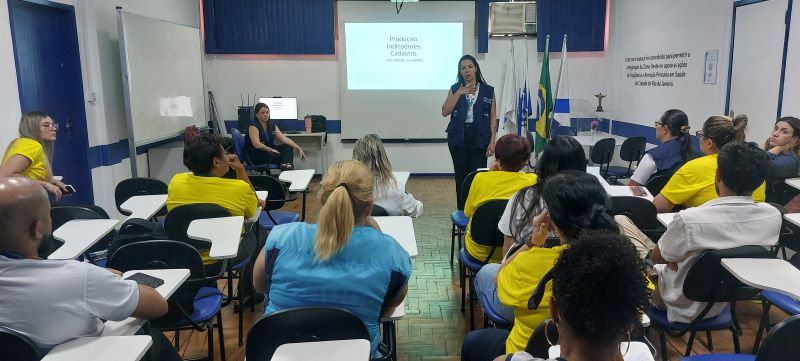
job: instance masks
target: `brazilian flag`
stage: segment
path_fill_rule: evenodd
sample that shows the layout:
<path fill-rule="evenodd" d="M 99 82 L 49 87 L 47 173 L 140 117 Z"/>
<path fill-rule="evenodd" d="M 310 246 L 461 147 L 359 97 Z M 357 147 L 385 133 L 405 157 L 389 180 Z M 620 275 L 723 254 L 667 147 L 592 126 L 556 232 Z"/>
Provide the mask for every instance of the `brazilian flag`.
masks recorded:
<path fill-rule="evenodd" d="M 551 91 L 551 86 L 549 70 L 549 49 L 545 49 L 538 89 L 538 99 L 537 103 L 538 117 L 535 129 L 535 143 L 534 150 L 537 155 L 541 152 L 549 138 L 550 130 L 550 123 L 549 121 L 550 115 L 553 110 L 553 103 Z"/>

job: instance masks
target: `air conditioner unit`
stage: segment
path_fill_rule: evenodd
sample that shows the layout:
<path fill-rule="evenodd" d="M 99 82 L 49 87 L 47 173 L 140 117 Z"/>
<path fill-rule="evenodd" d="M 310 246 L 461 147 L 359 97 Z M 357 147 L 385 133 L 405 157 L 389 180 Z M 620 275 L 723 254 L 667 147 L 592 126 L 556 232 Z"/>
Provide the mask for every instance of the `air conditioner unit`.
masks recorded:
<path fill-rule="evenodd" d="M 536 1 L 527 1 L 523 2 L 490 2 L 489 31 L 490 36 L 534 35 L 536 34 Z"/>

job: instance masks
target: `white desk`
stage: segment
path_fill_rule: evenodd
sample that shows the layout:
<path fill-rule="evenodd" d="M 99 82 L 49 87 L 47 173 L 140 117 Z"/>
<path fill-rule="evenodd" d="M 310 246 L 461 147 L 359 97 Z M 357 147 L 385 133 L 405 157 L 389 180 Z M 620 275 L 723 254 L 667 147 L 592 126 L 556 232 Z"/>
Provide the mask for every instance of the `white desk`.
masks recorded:
<path fill-rule="evenodd" d="M 279 176 L 279 180 L 291 183 L 290 184 L 289 189 L 290 192 L 302 192 L 302 211 L 300 221 L 304 221 L 306 212 L 306 198 L 308 186 L 315 173 L 315 169 L 303 169 L 301 170 L 290 170 L 281 172 Z"/>
<path fill-rule="evenodd" d="M 382 232 L 393 237 L 409 254 L 411 257 L 415 257 L 418 253 L 417 244 L 413 225 L 412 218 L 407 216 L 383 216 L 381 217 L 373 217 L 380 227 Z"/>
<path fill-rule="evenodd" d="M 136 273 L 144 273 L 162 279 L 165 283 L 155 289 L 160 294 L 167 300 L 190 275 L 189 269 L 162 269 L 160 270 L 134 270 L 123 273 L 123 278 L 126 278 Z M 146 321 L 136 318 L 130 317 L 122 321 L 106 321 L 101 336 L 130 336 L 136 333 Z"/>
<path fill-rule="evenodd" d="M 800 227 L 800 213 L 788 213 L 783 215 L 783 218 L 788 221 L 799 227 Z"/>
<path fill-rule="evenodd" d="M 244 217 L 240 216 L 233 216 L 229 217 L 225 217 L 202 219 L 198 219 L 191 222 L 187 230 L 187 234 L 189 238 L 211 242 L 211 247 L 209 253 L 209 257 L 216 260 L 233 258 L 237 256 L 244 221 Z"/>
<path fill-rule="evenodd" d="M 353 339 L 349 340 L 325 341 L 314 342 L 294 343 L 284 344 L 278 347 L 270 361 L 300 361 L 315 360 L 338 361 L 351 361 L 360 360 L 367 361 L 370 357 L 370 341 L 363 339 Z"/>
<path fill-rule="evenodd" d="M 306 132 L 298 133 L 285 133 L 284 131 L 284 135 L 294 140 L 301 139 L 318 139 L 319 145 L 319 149 L 321 156 L 322 167 L 323 171 L 327 168 L 326 143 L 326 132 L 304 133 Z"/>
<path fill-rule="evenodd" d="M 737 258 L 733 259 L 722 259 L 720 264 L 738 279 L 744 283 L 750 286 L 765 290 L 773 291 L 787 295 L 800 301 L 800 271 L 787 261 L 780 259 L 758 259 Z"/>
<path fill-rule="evenodd" d="M 652 202 L 654 198 L 646 188 L 642 186 L 645 192 L 645 195 L 639 196 L 635 195 L 629 186 L 621 185 L 609 185 L 604 187 L 609 196 L 613 197 L 630 196 L 635 196 L 639 197 L 644 198 Z"/>
<path fill-rule="evenodd" d="M 399 190 L 400 189 L 405 189 L 405 185 L 407 184 L 408 180 L 410 177 L 410 172 L 406 171 L 394 171 L 392 172 L 397 181 Z"/>
<path fill-rule="evenodd" d="M 586 172 L 596 177 L 600 183 L 602 185 L 605 187 L 610 185 L 602 176 L 600 172 L 600 167 L 594 166 L 590 166 L 586 168 Z"/>
<path fill-rule="evenodd" d="M 147 220 L 154 216 L 166 204 L 167 196 L 166 194 L 161 194 L 159 195 L 147 195 L 133 196 L 120 205 L 121 209 L 133 213 L 125 220 L 135 218 Z"/>
<path fill-rule="evenodd" d="M 261 206 L 258 206 L 253 216 L 244 220 L 244 222 L 249 224 L 252 223 L 258 222 L 260 214 L 261 214 L 262 210 L 263 210 Z M 268 197 L 268 191 L 256 191 L 257 199 L 262 200 L 266 202 Z"/>
<path fill-rule="evenodd" d="M 112 359 L 116 361 L 139 361 L 151 346 L 153 342 L 149 335 L 138 335 L 134 336 L 83 337 L 70 341 L 55 347 L 41 361 L 105 361 L 110 359 L 109 356 L 113 355 Z"/>
<path fill-rule="evenodd" d="M 791 178 L 785 180 L 785 183 L 790 186 L 797 189 L 800 189 L 800 178 Z"/>
<path fill-rule="evenodd" d="M 659 213 L 658 215 L 657 213 L 657 218 L 660 223 L 665 226 L 668 226 L 674 219 L 677 214 L 678 213 Z"/>
<path fill-rule="evenodd" d="M 107 234 L 114 228 L 119 221 L 115 219 L 93 219 L 89 220 L 73 220 L 66 223 L 53 232 L 53 238 L 64 242 L 64 244 L 47 257 L 53 260 L 63 260 L 74 259 L 80 256 Z"/>
<path fill-rule="evenodd" d="M 575 139 L 584 147 L 591 147 L 595 145 L 599 140 L 607 138 L 615 138 L 615 147 L 620 147 L 621 145 L 627 138 L 619 136 L 613 135 L 603 132 L 598 132 L 595 136 L 587 135 L 581 135 L 571 136 Z"/>

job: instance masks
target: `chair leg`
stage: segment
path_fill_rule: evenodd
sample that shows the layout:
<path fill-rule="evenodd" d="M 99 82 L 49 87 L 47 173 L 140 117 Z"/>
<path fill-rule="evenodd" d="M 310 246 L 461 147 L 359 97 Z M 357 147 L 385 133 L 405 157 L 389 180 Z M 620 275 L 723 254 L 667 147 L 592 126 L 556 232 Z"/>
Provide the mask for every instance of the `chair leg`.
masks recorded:
<path fill-rule="evenodd" d="M 742 333 L 742 329 L 737 317 L 736 308 L 736 301 L 734 301 L 730 303 L 731 313 L 732 318 L 734 327 L 737 333 L 737 335 L 741 335 Z"/>
<path fill-rule="evenodd" d="M 737 354 L 741 353 L 739 338 L 739 334 L 735 328 L 731 328 L 733 338 L 734 346 L 734 352 Z"/>
<path fill-rule="evenodd" d="M 450 264 L 452 267 L 453 263 L 455 248 L 456 230 L 456 226 L 453 222 L 451 230 L 451 245 L 450 260 Z"/>
<path fill-rule="evenodd" d="M 207 327 L 208 347 L 208 357 L 209 361 L 210 361 L 214 360 L 214 356 L 213 335 L 213 320 L 209 320 L 208 323 Z"/>
<path fill-rule="evenodd" d="M 464 265 L 459 261 L 459 276 L 461 292 L 461 312 L 463 313 L 465 310 L 466 293 L 465 278 L 465 273 L 466 271 Z"/>
<path fill-rule="evenodd" d="M 660 341 L 660 349 L 662 361 L 670 361 L 668 357 L 668 353 L 666 343 L 667 342 L 665 333 L 663 330 L 659 329 L 658 330 Z"/>
<path fill-rule="evenodd" d="M 766 299 L 762 299 L 762 315 L 761 319 L 756 335 L 752 353 L 756 354 L 759 348 L 761 339 L 763 333 L 767 327 L 769 320 L 769 311 L 771 304 Z"/>
<path fill-rule="evenodd" d="M 239 347 L 243 346 L 243 315 L 244 311 L 243 302 L 239 301 L 238 324 L 238 345 Z M 241 300 L 242 289 L 240 281 L 238 285 L 237 285 L 239 297 Z M 252 295 L 251 298 L 252 301 Z"/>
<path fill-rule="evenodd" d="M 691 329 L 689 339 L 687 343 L 687 347 L 685 353 L 684 352 L 684 357 L 686 357 L 690 356 L 692 350 L 692 346 L 695 338 L 696 336 L 696 331 Z"/>
<path fill-rule="evenodd" d="M 176 350 L 179 350 L 180 348 L 180 331 L 176 329 L 174 332 L 175 332 L 174 342 L 175 346 L 174 346 Z"/>
<path fill-rule="evenodd" d="M 222 320 L 221 311 L 220 310 L 217 314 L 217 327 L 219 335 L 219 345 L 221 358 L 221 361 L 226 361 L 226 357 L 224 341 L 223 328 L 223 324 Z M 213 333 L 213 328 L 212 331 Z"/>
<path fill-rule="evenodd" d="M 707 346 L 708 350 L 713 352 L 713 346 L 712 335 L 710 330 L 708 330 L 706 331 L 707 341 Z"/>
<path fill-rule="evenodd" d="M 468 313 L 469 311 L 470 329 L 471 331 L 475 329 L 474 314 L 474 301 L 476 297 L 474 289 L 474 275 L 468 275 L 469 291 L 469 306 Z"/>

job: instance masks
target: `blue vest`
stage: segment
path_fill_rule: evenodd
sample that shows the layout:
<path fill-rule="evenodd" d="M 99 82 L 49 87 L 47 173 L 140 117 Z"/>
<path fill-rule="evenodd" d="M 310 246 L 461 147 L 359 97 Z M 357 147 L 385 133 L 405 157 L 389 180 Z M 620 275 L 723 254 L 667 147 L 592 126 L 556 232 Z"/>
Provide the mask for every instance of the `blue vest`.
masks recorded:
<path fill-rule="evenodd" d="M 250 125 L 255 127 L 258 129 L 259 137 L 259 141 L 263 144 L 273 148 L 275 147 L 274 142 L 274 135 L 276 126 L 272 120 L 268 121 L 268 129 L 265 130 L 261 125 L 261 123 L 257 120 L 251 120 Z M 245 134 L 245 149 L 250 149 L 254 147 L 249 136 L 249 134 Z"/>
<path fill-rule="evenodd" d="M 647 152 L 653 159 L 657 168 L 655 175 L 666 173 L 671 173 L 676 171 L 689 159 L 684 160 L 682 156 L 683 137 L 680 137 L 671 139 Z"/>
<path fill-rule="evenodd" d="M 487 149 L 491 137 L 490 115 L 492 102 L 494 96 L 494 88 L 484 83 L 480 83 L 476 100 L 473 106 L 473 116 L 475 131 L 475 148 L 482 149 Z M 448 135 L 447 138 L 449 147 L 464 147 L 464 127 L 468 108 L 467 105 L 466 95 L 459 98 L 451 115 L 446 131 Z M 461 85 L 459 82 L 450 87 L 450 92 L 455 93 Z"/>

